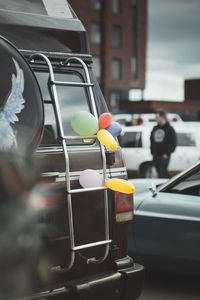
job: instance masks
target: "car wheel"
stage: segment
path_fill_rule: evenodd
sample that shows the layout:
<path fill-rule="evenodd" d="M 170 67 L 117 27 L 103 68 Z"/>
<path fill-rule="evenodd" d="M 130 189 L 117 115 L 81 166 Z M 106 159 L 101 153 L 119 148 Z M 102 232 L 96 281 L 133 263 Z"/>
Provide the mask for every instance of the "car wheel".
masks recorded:
<path fill-rule="evenodd" d="M 158 178 L 157 172 L 155 168 L 152 163 L 150 163 L 143 165 L 141 168 L 141 174 L 143 178 Z"/>

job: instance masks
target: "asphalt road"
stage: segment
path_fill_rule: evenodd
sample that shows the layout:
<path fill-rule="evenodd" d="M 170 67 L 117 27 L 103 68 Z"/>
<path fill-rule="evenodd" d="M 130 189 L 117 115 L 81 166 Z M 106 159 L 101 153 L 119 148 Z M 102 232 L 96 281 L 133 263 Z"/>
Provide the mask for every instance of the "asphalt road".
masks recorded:
<path fill-rule="evenodd" d="M 195 300 L 200 300 L 200 276 L 187 276 L 175 274 L 155 273 L 151 272 L 146 274 L 146 278 L 145 283 L 144 290 L 139 300 Z"/>

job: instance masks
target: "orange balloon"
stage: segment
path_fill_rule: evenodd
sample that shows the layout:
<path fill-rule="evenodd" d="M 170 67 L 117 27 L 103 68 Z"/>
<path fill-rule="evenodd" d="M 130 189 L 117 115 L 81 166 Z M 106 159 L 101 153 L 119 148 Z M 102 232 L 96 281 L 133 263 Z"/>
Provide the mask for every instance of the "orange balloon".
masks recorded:
<path fill-rule="evenodd" d="M 110 189 L 114 191 L 120 192 L 126 194 L 131 194 L 135 192 L 135 188 L 133 184 L 132 184 L 128 181 L 123 179 L 113 178 L 111 179 L 107 179 L 105 182 L 105 186 Z"/>
<path fill-rule="evenodd" d="M 101 144 L 113 151 L 117 150 L 118 146 L 118 145 L 115 139 L 114 138 L 108 131 L 104 129 L 100 129 L 97 133 L 97 138 Z"/>
<path fill-rule="evenodd" d="M 104 113 L 100 115 L 99 118 L 99 127 L 100 129 L 104 129 L 108 127 L 108 125 L 109 127 L 112 121 L 112 115 L 109 113 Z"/>

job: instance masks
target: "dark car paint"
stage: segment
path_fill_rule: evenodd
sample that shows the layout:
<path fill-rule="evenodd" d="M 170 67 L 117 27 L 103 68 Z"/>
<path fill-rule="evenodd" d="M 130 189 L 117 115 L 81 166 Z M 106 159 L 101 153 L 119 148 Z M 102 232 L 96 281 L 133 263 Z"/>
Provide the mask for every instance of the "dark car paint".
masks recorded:
<path fill-rule="evenodd" d="M 158 188 L 157 195 L 153 196 L 151 191 L 143 192 L 136 194 L 135 200 L 136 204 L 135 217 L 135 221 L 129 225 L 129 241 L 128 250 L 129 254 L 135 257 L 139 262 L 144 264 L 147 268 L 152 269 L 189 273 L 199 273 L 200 267 L 200 240 L 199 236 L 200 228 L 200 197 L 198 196 L 168 193 L 168 189 L 185 178 L 189 174 L 193 174 L 196 170 L 200 169 L 200 162 L 191 169 L 183 172 L 174 178 L 165 183 Z"/>
<path fill-rule="evenodd" d="M 137 299 L 141 293 L 143 283 L 144 271 L 143 267 L 134 263 L 132 259 L 127 256 L 127 223 L 118 224 L 114 221 L 113 198 L 113 191 L 109 194 L 110 234 L 113 240 L 107 260 L 100 264 L 87 264 L 88 258 L 95 257 L 100 258 L 104 252 L 104 246 L 97 247 L 77 252 L 74 266 L 70 271 L 61 273 L 51 272 L 53 266 L 60 266 L 64 269 L 68 262 L 70 253 L 68 237 L 69 235 L 66 199 L 65 165 L 63 152 L 59 140 L 57 145 L 48 145 L 39 147 L 35 157 L 36 162 L 43 176 L 37 186 L 35 192 L 39 193 L 41 202 L 39 206 L 34 206 L 35 213 L 38 217 L 38 226 L 43 243 L 43 247 L 39 253 L 35 268 L 39 267 L 46 271 L 43 277 L 34 281 L 34 295 L 28 295 L 25 299 L 60 299 L 71 296 L 70 300 L 85 297 L 89 299 L 102 299 L 102 295 L 106 299 L 121 299 L 126 300 Z M 79 20 L 53 20 L 49 18 L 44 19 L 40 16 L 30 16 L 18 13 L 0 11 L 1 18 L 0 27 L 0 33 L 16 45 L 27 60 L 36 50 L 45 53 L 56 64 L 75 54 L 69 53 L 65 43 L 69 33 L 65 28 L 75 28 L 74 34 L 78 33 L 79 44 L 75 42 L 73 51 L 88 64 L 90 69 L 91 57 L 88 53 L 88 47 L 85 30 Z M 102 197 L 102 191 L 75 196 L 73 202 L 73 208 L 75 219 L 76 245 L 95 241 L 104 238 L 104 221 Z M 78 178 L 82 170 L 89 167 L 98 170 L 102 168 L 101 154 L 97 142 L 90 145 L 72 146 L 69 151 L 72 188 L 80 188 Z M 107 164 L 107 171 L 110 177 L 127 178 L 127 174 L 121 154 L 120 148 L 115 154 L 115 160 L 111 165 Z M 98 114 L 107 111 L 106 105 L 96 80 L 95 79 L 94 93 L 96 97 L 96 103 Z M 61 38 L 54 43 L 50 38 L 53 33 L 53 39 Z M 55 35 L 54 29 L 61 32 L 61 35 Z M 44 64 L 38 60 L 36 64 Z M 64 46 L 59 46 L 61 41 Z"/>

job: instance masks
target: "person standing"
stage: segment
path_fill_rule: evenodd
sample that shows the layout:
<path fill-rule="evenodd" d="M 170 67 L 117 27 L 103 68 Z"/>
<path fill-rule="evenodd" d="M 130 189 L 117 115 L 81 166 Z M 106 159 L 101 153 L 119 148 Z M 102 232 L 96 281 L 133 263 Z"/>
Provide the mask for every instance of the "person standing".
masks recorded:
<path fill-rule="evenodd" d="M 169 123 L 167 117 L 167 115 L 165 111 L 161 109 L 160 109 L 156 111 L 156 120 L 157 124 L 153 129 L 151 133 L 150 139 L 151 145 L 151 153 L 153 157 L 153 163 L 156 169 L 159 178 L 165 178 L 169 177 L 168 172 L 168 167 L 171 155 L 175 150 L 177 142 L 175 130 L 173 128 Z"/>

